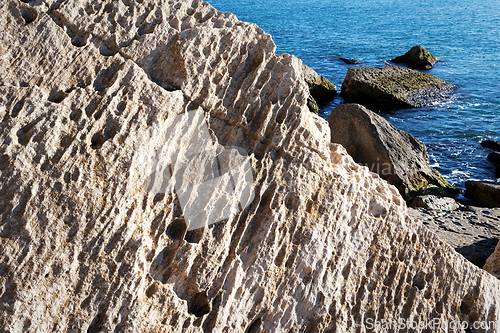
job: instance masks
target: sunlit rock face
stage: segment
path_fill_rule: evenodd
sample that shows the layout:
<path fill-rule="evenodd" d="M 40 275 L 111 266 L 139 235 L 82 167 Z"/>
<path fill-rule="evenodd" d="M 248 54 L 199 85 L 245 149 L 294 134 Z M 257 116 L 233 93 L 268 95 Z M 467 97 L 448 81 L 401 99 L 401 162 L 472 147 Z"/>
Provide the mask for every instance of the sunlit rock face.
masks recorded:
<path fill-rule="evenodd" d="M 231 14 L 221 13 L 202 1 L 31 1 L 5 0 L 0 5 L 0 215 L 0 329 L 9 332 L 293 332 L 365 332 L 378 321 L 401 320 L 483 321 L 499 319 L 500 280 L 473 266 L 418 223 L 407 217 L 405 204 L 398 191 L 367 169 L 357 165 L 341 146 L 330 144 L 329 124 L 307 110 L 308 88 L 302 79 L 301 61 L 291 55 L 277 55 L 271 38 L 255 25 L 240 22 Z M 210 193 L 207 182 L 223 184 Z M 191 186 L 197 189 L 185 199 L 180 198 Z M 191 215 L 190 207 L 200 207 L 201 215 Z M 204 227 L 193 228 L 195 219 Z"/>

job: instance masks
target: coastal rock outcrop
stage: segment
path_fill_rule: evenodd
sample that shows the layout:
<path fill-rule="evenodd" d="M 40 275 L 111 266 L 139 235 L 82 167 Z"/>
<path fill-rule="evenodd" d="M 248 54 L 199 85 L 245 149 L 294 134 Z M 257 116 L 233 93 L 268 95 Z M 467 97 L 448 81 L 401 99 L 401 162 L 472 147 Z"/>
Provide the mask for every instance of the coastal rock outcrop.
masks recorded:
<path fill-rule="evenodd" d="M 484 269 L 500 279 L 500 240 L 497 245 L 494 253 L 488 258 L 484 267 Z"/>
<path fill-rule="evenodd" d="M 374 110 L 389 110 L 429 106 L 435 103 L 446 99 L 452 91 L 456 89 L 456 86 L 427 73 L 423 73 L 419 71 L 401 67 L 386 64 L 385 68 L 361 67 L 355 67 L 349 68 L 341 89 L 341 95 L 347 103 L 358 103 Z"/>
<path fill-rule="evenodd" d="M 469 262 L 408 215 L 406 205 L 396 188 L 352 160 L 342 146 L 330 143 L 328 123 L 307 110 L 308 87 L 303 80 L 301 61 L 291 55 L 276 55 L 273 39 L 254 24 L 240 22 L 231 14 L 219 12 L 203 1 L 50 0 L 32 1 L 5 0 L 0 5 L 0 271 L 0 331 L 17 332 L 364 332 L 368 322 L 424 322 L 434 319 L 472 323 L 500 318 L 500 281 Z M 193 219 L 206 226 L 191 230 Z M 238 205 L 223 206 L 237 196 Z M 232 176 L 230 171 L 241 166 L 243 170 Z M 204 191 L 212 185 L 224 191 Z"/>
<path fill-rule="evenodd" d="M 465 181 L 466 195 L 474 200 L 479 206 L 488 207 L 500 207 L 500 183 L 487 182 L 475 181 Z"/>
<path fill-rule="evenodd" d="M 319 109 L 319 105 L 325 104 L 333 100 L 336 96 L 337 90 L 336 86 L 327 79 L 319 74 L 310 67 L 302 63 L 303 77 L 309 88 L 311 98 L 308 99 L 308 104 L 311 111 L 318 113 Z"/>
<path fill-rule="evenodd" d="M 419 45 L 413 47 L 407 52 L 403 55 L 395 58 L 390 61 L 397 63 L 403 63 L 408 66 L 411 67 L 424 70 L 430 70 L 438 60 L 436 57 L 429 52 L 423 47 Z"/>
<path fill-rule="evenodd" d="M 399 130 L 382 117 L 358 104 L 342 104 L 332 111 L 327 120 L 330 126 L 332 142 L 342 144 L 357 163 L 368 167 L 371 171 L 376 173 L 396 187 L 404 197 L 411 200 L 418 192 L 430 187 L 439 187 L 450 192 L 454 191 L 450 184 L 435 170 L 429 166 L 425 145 L 420 141 L 407 132 Z"/>

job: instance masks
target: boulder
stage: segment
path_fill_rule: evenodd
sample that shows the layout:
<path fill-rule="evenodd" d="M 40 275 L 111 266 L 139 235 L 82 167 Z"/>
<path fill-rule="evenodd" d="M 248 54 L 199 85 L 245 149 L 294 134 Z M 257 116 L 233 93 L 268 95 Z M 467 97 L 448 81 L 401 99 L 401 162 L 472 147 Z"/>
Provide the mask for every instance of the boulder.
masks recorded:
<path fill-rule="evenodd" d="M 493 208 L 494 207 L 500 207 L 500 183 L 489 182 L 473 181 L 465 181 L 466 195 L 472 199 L 480 206 Z"/>
<path fill-rule="evenodd" d="M 486 140 L 481 142 L 481 146 L 497 151 L 500 151 L 500 141 L 494 140 Z"/>
<path fill-rule="evenodd" d="M 386 68 L 360 67 L 355 67 L 349 68 L 341 89 L 341 95 L 346 103 L 358 103 L 374 110 L 389 110 L 429 106 L 448 97 L 448 95 L 457 87 L 430 74 L 410 69 L 397 66 L 393 66 L 386 63 Z"/>
<path fill-rule="evenodd" d="M 309 88 L 310 94 L 317 103 L 319 105 L 325 104 L 331 101 L 335 98 L 337 91 L 337 87 L 327 79 L 321 76 L 310 67 L 304 64 L 302 64 L 303 75 L 304 79 L 307 84 Z"/>
<path fill-rule="evenodd" d="M 330 125 L 332 142 L 342 144 L 357 163 L 364 165 L 397 188 L 404 197 L 410 200 L 419 192 L 429 188 L 438 188 L 445 191 L 450 195 L 454 195 L 454 189 L 438 172 L 430 167 L 425 145 L 420 141 L 407 132 L 397 129 L 382 117 L 358 104 L 343 104 L 335 108 L 327 119 Z"/>
<path fill-rule="evenodd" d="M 431 195 L 420 195 L 415 197 L 411 203 L 411 207 L 418 208 L 432 209 L 435 210 L 452 211 L 461 207 L 453 198 L 447 197 L 443 197 Z"/>
<path fill-rule="evenodd" d="M 413 47 L 407 52 L 403 55 L 391 60 L 392 62 L 399 63 L 403 63 L 408 66 L 411 67 L 424 70 L 428 70 L 432 69 L 433 65 L 438 61 L 436 57 L 429 52 L 423 47 L 419 45 Z"/>
<path fill-rule="evenodd" d="M 495 249 L 495 251 L 487 260 L 483 269 L 489 272 L 493 275 L 500 279 L 500 241 L 499 241 Z"/>
<path fill-rule="evenodd" d="M 338 58 L 341 60 L 345 63 L 348 64 L 360 64 L 361 62 L 355 59 L 343 58 Z"/>
<path fill-rule="evenodd" d="M 489 154 L 487 158 L 488 158 L 489 161 L 497 167 L 500 167 L 500 152 L 493 152 Z"/>

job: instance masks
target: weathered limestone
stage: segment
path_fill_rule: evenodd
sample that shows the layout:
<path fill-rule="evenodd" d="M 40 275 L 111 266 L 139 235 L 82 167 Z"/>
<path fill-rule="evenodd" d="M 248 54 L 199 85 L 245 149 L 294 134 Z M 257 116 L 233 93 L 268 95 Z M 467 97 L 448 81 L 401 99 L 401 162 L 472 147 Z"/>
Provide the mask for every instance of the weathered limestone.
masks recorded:
<path fill-rule="evenodd" d="M 341 95 L 347 103 L 358 103 L 375 110 L 388 110 L 429 106 L 446 98 L 457 87 L 430 74 L 402 67 L 389 65 L 386 63 L 386 68 L 360 67 L 355 67 L 349 68 L 341 89 Z"/>
<path fill-rule="evenodd" d="M 331 142 L 342 144 L 357 163 L 365 166 L 396 187 L 403 196 L 410 200 L 419 192 L 431 187 L 438 187 L 445 191 L 452 192 L 452 187 L 438 172 L 429 166 L 425 145 L 407 132 L 399 130 L 390 124 L 387 120 L 359 104 L 342 104 L 332 111 L 328 119 L 331 131 Z"/>
<path fill-rule="evenodd" d="M 421 195 L 423 196 L 418 196 L 414 198 L 411 204 L 412 207 L 418 207 L 428 209 L 441 210 L 448 211 L 452 211 L 460 208 L 459 204 L 452 198 L 448 197 L 442 197 L 431 195 Z"/>
<path fill-rule="evenodd" d="M 420 45 L 418 45 L 413 47 L 407 52 L 403 55 L 391 60 L 393 62 L 399 63 L 403 63 L 411 67 L 424 70 L 428 70 L 432 69 L 433 65 L 438 62 L 437 58 Z"/>
<path fill-rule="evenodd" d="M 407 215 L 406 206 L 397 190 L 366 168 L 358 166 L 340 145 L 331 144 L 327 123 L 307 110 L 308 87 L 302 80 L 301 61 L 288 55 L 277 56 L 271 37 L 254 25 L 237 21 L 233 14 L 220 13 L 202 1 L 35 0 L 29 4 L 15 0 L 0 3 L 0 238 L 0 329 L 9 332 L 115 332 L 235 332 L 254 331 L 364 332 L 367 319 L 424 321 L 430 319 L 477 321 L 500 317 L 500 280 L 475 267 Z M 220 222 L 188 232 L 177 190 L 154 193 L 146 186 L 140 157 L 153 155 L 163 133 L 171 131 L 178 116 L 194 111 L 203 113 L 214 147 L 238 147 L 248 152 L 256 196 L 249 206 Z M 172 137 L 188 141 L 186 149 L 197 142 L 199 125 L 187 123 Z"/>
<path fill-rule="evenodd" d="M 500 279 L 500 240 L 497 245 L 494 253 L 488 258 L 484 267 L 484 269 Z"/>

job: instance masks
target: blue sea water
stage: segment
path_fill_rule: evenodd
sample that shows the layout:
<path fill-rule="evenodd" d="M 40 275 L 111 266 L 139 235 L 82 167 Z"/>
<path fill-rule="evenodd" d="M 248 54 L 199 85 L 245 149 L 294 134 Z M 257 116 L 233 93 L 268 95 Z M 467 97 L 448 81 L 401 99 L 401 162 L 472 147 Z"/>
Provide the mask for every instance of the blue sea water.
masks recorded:
<path fill-rule="evenodd" d="M 414 45 L 422 45 L 441 60 L 428 72 L 460 87 L 450 100 L 432 107 L 394 111 L 382 114 L 389 121 L 398 128 L 409 132 L 426 144 L 432 165 L 451 183 L 461 188 L 468 179 L 497 180 L 494 168 L 486 158 L 490 150 L 479 146 L 481 141 L 487 139 L 500 139 L 500 0 L 473 1 L 453 0 L 353 0 L 349 1 L 329 0 L 208 0 L 216 9 L 234 13 L 240 20 L 256 23 L 273 37 L 278 53 L 290 53 L 300 58 L 307 64 L 340 88 L 349 67 L 339 57 L 356 59 L 363 62 L 361 66 L 384 67 L 383 62 L 405 53 Z M 321 115 L 326 118 L 336 105 L 343 101 L 339 98 L 323 108 Z"/>

